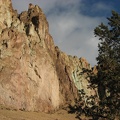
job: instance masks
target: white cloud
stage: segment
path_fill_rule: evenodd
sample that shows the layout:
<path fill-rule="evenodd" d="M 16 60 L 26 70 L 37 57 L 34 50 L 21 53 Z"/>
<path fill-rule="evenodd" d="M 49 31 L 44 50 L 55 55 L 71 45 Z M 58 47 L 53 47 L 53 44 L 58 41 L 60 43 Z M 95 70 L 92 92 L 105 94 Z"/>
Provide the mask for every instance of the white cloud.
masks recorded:
<path fill-rule="evenodd" d="M 80 14 L 79 10 L 79 6 L 76 6 L 75 9 L 69 9 L 69 11 L 65 12 L 64 11 L 57 14 L 56 12 L 51 13 L 53 14 L 48 15 L 48 20 L 50 24 L 50 31 L 53 36 L 56 45 L 57 45 L 64 51 L 68 54 L 75 55 L 79 57 L 84 57 L 93 65 L 97 64 L 95 59 L 97 56 L 97 48 L 98 40 L 95 38 L 93 34 L 94 30 L 95 27 L 100 24 L 101 20 L 104 20 L 104 18 L 100 17 L 92 17 L 86 16 L 82 14 Z"/>
<path fill-rule="evenodd" d="M 56 45 L 60 47 L 60 49 L 67 53 L 67 54 L 76 55 L 79 57 L 84 57 L 93 65 L 95 65 L 96 64 L 95 57 L 97 57 L 97 47 L 98 41 L 94 36 L 93 34 L 94 30 L 95 27 L 100 24 L 100 22 L 104 21 L 104 18 L 102 17 L 92 17 L 82 14 L 80 10 L 81 7 L 79 6 L 83 6 L 82 1 L 82 0 L 39 0 L 19 0 L 21 1 L 12 0 L 13 2 L 13 6 L 20 11 L 26 9 L 29 3 L 38 4 L 43 10 L 46 13 L 50 28 L 50 32 L 52 35 L 54 39 Z M 105 8 L 104 4 L 97 4 L 99 10 L 100 9 L 105 9 Z M 22 9 L 21 7 L 22 5 Z"/>

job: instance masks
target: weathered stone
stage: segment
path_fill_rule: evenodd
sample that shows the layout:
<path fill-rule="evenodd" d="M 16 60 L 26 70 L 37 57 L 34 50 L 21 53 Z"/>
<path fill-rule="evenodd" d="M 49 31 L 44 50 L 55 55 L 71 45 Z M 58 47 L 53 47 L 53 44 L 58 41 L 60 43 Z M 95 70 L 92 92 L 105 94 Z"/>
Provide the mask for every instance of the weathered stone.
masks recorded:
<path fill-rule="evenodd" d="M 86 78 L 86 74 L 81 74 L 83 68 L 90 69 L 90 66 L 84 58 L 79 59 L 76 57 L 69 56 L 64 53 L 60 51 L 58 47 L 55 47 L 53 40 L 49 32 L 49 28 L 48 23 L 44 14 L 41 9 L 37 6 L 30 4 L 28 11 L 22 12 L 19 16 L 17 13 L 12 7 L 11 0 L 1 0 L 0 3 L 0 104 L 17 109 L 32 111 L 42 111 L 46 112 L 58 109 L 62 105 L 69 104 L 73 101 L 78 97 L 78 89 L 85 89 L 86 94 L 90 95 L 94 94 L 94 90 L 90 90 L 87 88 L 88 82 Z"/>

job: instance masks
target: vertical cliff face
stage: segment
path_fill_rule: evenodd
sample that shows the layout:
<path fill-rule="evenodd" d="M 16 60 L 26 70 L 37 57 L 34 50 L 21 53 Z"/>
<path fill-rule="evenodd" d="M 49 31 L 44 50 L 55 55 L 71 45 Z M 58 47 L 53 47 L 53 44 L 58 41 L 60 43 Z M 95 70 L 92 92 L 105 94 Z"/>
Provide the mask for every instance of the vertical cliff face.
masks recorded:
<path fill-rule="evenodd" d="M 5 13 L 5 17 L 0 17 L 1 26 L 0 43 L 0 104 L 1 104 L 19 109 L 31 110 L 36 111 L 38 110 L 43 111 L 47 111 L 55 109 L 59 107 L 59 83 L 58 79 L 54 65 L 54 63 L 48 52 L 45 44 L 46 34 L 48 34 L 48 24 L 44 15 L 39 7 L 37 6 L 30 5 L 28 11 L 23 13 L 20 14 L 22 15 L 17 15 L 17 13 L 12 9 L 10 1 L 3 0 L 0 5 L 2 10 L 1 11 L 0 16 L 4 16 Z M 8 4 L 8 6 L 5 5 Z M 35 14 L 32 13 L 35 12 Z M 6 11 L 3 10 L 5 9 Z"/>
<path fill-rule="evenodd" d="M 83 68 L 91 69 L 88 63 L 83 59 L 77 59 L 79 58 L 69 56 L 59 50 L 59 48 L 54 46 L 54 43 L 49 31 L 48 23 L 44 14 L 40 8 L 31 4 L 29 6 L 28 11 L 22 12 L 19 16 L 17 13 L 12 7 L 11 0 L 1 0 L 0 3 L 0 104 L 17 109 L 25 110 L 38 111 L 42 111 L 46 112 L 57 109 L 61 106 L 67 103 L 71 103 L 75 99 L 78 97 L 77 90 L 80 89 L 85 89 L 86 93 L 90 95 L 95 91 L 87 89 L 88 81 L 84 75 L 81 76 L 79 75 Z"/>

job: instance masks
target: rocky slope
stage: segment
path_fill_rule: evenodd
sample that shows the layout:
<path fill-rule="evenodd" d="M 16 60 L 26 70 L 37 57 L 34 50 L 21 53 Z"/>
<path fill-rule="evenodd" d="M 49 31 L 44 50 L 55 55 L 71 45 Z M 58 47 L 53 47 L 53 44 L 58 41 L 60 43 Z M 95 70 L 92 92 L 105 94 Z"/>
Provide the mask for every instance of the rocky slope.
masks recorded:
<path fill-rule="evenodd" d="M 13 10 L 11 0 L 0 0 L 0 104 L 17 109 L 31 111 L 42 111 L 47 112 L 58 109 L 59 107 L 73 102 L 78 96 L 78 90 L 84 89 L 85 93 L 89 95 L 95 94 L 95 91 L 87 88 L 89 79 L 86 78 L 86 74 L 82 74 L 82 68 L 91 69 L 90 65 L 87 62 L 84 58 L 80 58 L 69 56 L 64 53 L 60 51 L 58 47 L 55 47 L 53 40 L 49 32 L 49 28 L 48 23 L 44 14 L 42 10 L 36 5 L 29 4 L 28 11 L 25 11 L 20 14 L 17 13 L 17 11 Z"/>

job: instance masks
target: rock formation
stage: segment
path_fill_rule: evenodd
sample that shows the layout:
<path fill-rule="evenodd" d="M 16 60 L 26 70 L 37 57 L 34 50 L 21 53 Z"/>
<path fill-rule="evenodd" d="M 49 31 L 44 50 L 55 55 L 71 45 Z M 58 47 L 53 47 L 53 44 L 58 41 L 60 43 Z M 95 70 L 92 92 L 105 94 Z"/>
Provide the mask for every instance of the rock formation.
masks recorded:
<path fill-rule="evenodd" d="M 44 14 L 39 6 L 30 4 L 28 10 L 18 14 L 17 11 L 13 10 L 11 0 L 0 0 L 0 104 L 17 109 L 31 111 L 42 111 L 47 112 L 58 109 L 59 107 L 68 103 L 68 104 L 75 100 L 78 96 L 78 89 L 83 89 L 89 95 L 95 94 L 95 91 L 87 88 L 89 81 L 86 77 L 86 75 L 81 73 L 83 68 L 90 69 L 92 68 L 90 66 L 84 58 L 80 58 L 69 56 L 64 53 L 60 51 L 58 47 L 55 47 L 52 37 L 49 33 L 49 28 L 48 23 Z"/>

